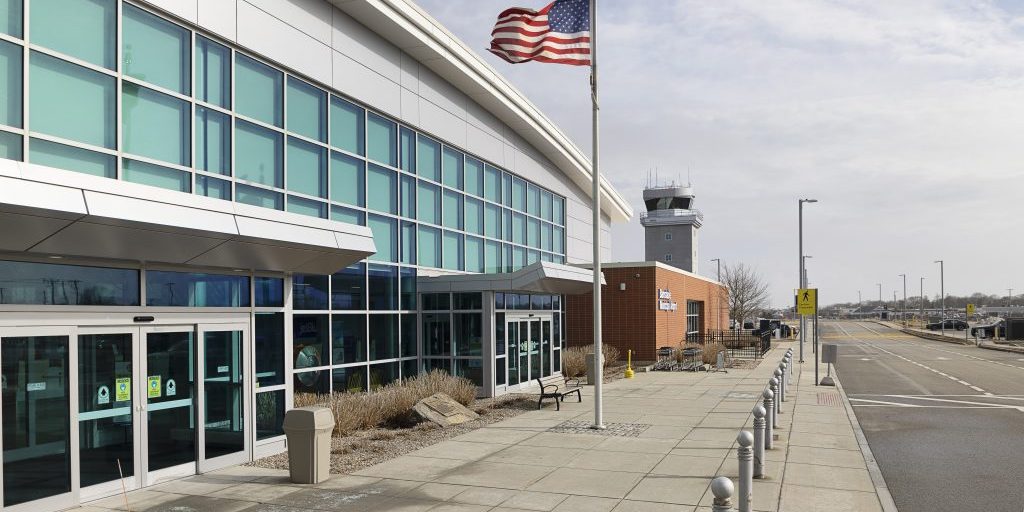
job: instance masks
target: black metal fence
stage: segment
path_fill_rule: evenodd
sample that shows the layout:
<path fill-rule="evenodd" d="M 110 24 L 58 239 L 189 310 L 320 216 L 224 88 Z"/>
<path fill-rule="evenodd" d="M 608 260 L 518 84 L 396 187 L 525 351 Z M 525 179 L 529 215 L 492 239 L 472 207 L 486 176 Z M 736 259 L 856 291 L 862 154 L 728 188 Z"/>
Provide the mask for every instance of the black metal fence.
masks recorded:
<path fill-rule="evenodd" d="M 760 359 L 771 347 L 772 331 L 746 330 L 724 330 L 722 331 L 706 331 L 705 333 L 689 334 L 686 338 L 686 343 L 695 343 L 705 346 L 709 344 L 722 344 L 728 350 L 731 358 L 746 359 Z"/>

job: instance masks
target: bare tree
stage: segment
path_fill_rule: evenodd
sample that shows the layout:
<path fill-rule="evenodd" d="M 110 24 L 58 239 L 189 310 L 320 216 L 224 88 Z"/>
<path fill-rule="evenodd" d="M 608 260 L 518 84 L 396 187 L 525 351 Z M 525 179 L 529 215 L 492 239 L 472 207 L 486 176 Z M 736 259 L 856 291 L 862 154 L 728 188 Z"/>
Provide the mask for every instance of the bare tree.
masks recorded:
<path fill-rule="evenodd" d="M 736 265 L 723 265 L 722 281 L 727 289 L 730 318 L 739 322 L 741 326 L 748 316 L 755 312 L 764 308 L 768 298 L 768 285 L 754 268 L 748 267 L 741 263 Z"/>

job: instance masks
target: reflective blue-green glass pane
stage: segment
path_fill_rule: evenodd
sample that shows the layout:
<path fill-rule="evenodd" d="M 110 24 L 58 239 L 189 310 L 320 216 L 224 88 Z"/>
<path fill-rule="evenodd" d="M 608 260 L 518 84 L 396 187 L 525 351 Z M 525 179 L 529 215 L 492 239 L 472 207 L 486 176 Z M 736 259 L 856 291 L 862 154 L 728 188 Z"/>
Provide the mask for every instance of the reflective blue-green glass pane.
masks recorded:
<path fill-rule="evenodd" d="M 235 93 L 236 111 L 241 114 L 266 123 L 281 127 L 283 118 L 282 95 L 283 77 L 282 73 L 242 54 L 236 52 L 235 79 Z"/>
<path fill-rule="evenodd" d="M 552 207 L 553 197 L 551 193 L 545 190 L 541 190 L 540 199 L 540 216 L 544 219 L 550 221 L 552 220 Z"/>
<path fill-rule="evenodd" d="M 553 255 L 550 253 L 544 252 L 539 256 L 541 256 L 541 260 L 547 262 L 552 262 L 553 260 Z"/>
<path fill-rule="evenodd" d="M 305 198 L 289 195 L 287 199 L 287 211 L 313 217 L 323 218 L 327 218 L 327 204 Z"/>
<path fill-rule="evenodd" d="M 401 222 L 400 234 L 401 240 L 400 259 L 402 263 L 409 264 L 416 264 L 416 223 L 408 222 Z"/>
<path fill-rule="evenodd" d="M 482 234 L 482 224 L 483 206 L 482 201 L 468 197 L 465 200 L 465 222 L 464 227 L 465 231 L 476 234 Z"/>
<path fill-rule="evenodd" d="M 195 127 L 196 131 L 195 138 L 195 164 L 198 169 L 227 176 L 231 176 L 231 120 L 229 116 L 201 106 L 196 106 Z"/>
<path fill-rule="evenodd" d="M 419 265 L 429 267 L 439 268 L 441 261 L 441 237 L 440 230 L 426 226 L 420 225 L 418 229 L 418 245 L 417 250 Z"/>
<path fill-rule="evenodd" d="M 114 78 L 34 51 L 30 58 L 30 119 L 32 130 L 93 145 L 111 148 L 115 146 L 115 126 L 116 102 Z"/>
<path fill-rule="evenodd" d="M 104 154 L 33 138 L 29 144 L 29 162 L 108 178 L 116 178 L 116 158 L 111 155 Z"/>
<path fill-rule="evenodd" d="M 236 202 L 272 209 L 280 210 L 284 210 L 283 198 L 283 194 L 276 192 L 241 184 L 236 184 Z"/>
<path fill-rule="evenodd" d="M 564 229 L 556 226 L 553 230 L 552 243 L 553 251 L 560 254 L 564 253 Z"/>
<path fill-rule="evenodd" d="M 183 192 L 191 192 L 191 173 L 138 161 L 123 159 L 122 179 L 126 181 Z"/>
<path fill-rule="evenodd" d="M 0 158 L 14 160 L 22 160 L 22 137 L 16 134 L 0 131 Z"/>
<path fill-rule="evenodd" d="M 526 217 L 523 215 L 517 213 L 512 215 L 512 241 L 519 244 L 524 244 L 526 237 Z"/>
<path fill-rule="evenodd" d="M 448 231 L 444 231 L 443 236 L 443 268 L 447 270 L 464 270 L 463 245 L 464 244 L 463 235 L 455 232 Z"/>
<path fill-rule="evenodd" d="M 442 206 L 443 218 L 443 226 L 455 229 L 462 229 L 463 225 L 463 194 L 445 189 L 443 192 L 443 202 Z"/>
<path fill-rule="evenodd" d="M 507 242 L 512 240 L 513 233 L 512 218 L 511 210 L 503 208 L 501 214 L 501 222 L 502 240 Z"/>
<path fill-rule="evenodd" d="M 410 129 L 402 127 L 400 130 L 399 167 L 408 172 L 415 173 L 415 133 Z"/>
<path fill-rule="evenodd" d="M 189 31 L 129 4 L 123 6 L 122 33 L 123 74 L 188 96 L 191 87 L 190 62 L 191 55 L 190 46 L 191 35 Z"/>
<path fill-rule="evenodd" d="M 280 133 L 240 120 L 236 120 L 235 139 L 235 176 L 241 179 L 283 189 L 283 141 Z"/>
<path fill-rule="evenodd" d="M 22 127 L 22 62 L 23 58 L 22 47 L 0 40 L 0 124 L 18 127 Z M 3 9 L 2 0 L 0 0 L 0 10 Z"/>
<path fill-rule="evenodd" d="M 499 273 L 503 272 L 501 257 L 502 252 L 500 243 L 492 241 L 485 241 L 484 261 L 485 273 Z"/>
<path fill-rule="evenodd" d="M 406 218 L 416 218 L 416 182 L 415 178 L 403 174 L 400 178 L 399 198 L 400 206 L 400 215 Z"/>
<path fill-rule="evenodd" d="M 496 168 L 486 164 L 484 171 L 484 197 L 489 200 L 497 203 L 501 203 L 501 172 Z"/>
<path fill-rule="evenodd" d="M 484 229 L 484 235 L 488 237 L 497 238 L 501 238 L 501 208 L 495 205 L 487 203 L 484 207 L 484 221 L 483 225 Z"/>
<path fill-rule="evenodd" d="M 368 119 L 367 130 L 367 156 L 372 160 L 392 166 L 397 166 L 397 132 L 397 127 L 395 123 L 377 115 L 370 113 L 367 117 Z"/>
<path fill-rule="evenodd" d="M 535 184 L 529 183 L 527 191 L 527 212 L 535 216 L 540 216 L 540 190 Z"/>
<path fill-rule="evenodd" d="M 441 177 L 441 155 L 440 144 L 426 137 L 419 135 L 417 142 L 417 173 L 422 176 L 428 179 L 439 182 Z"/>
<path fill-rule="evenodd" d="M 553 212 L 553 220 L 556 224 L 565 225 L 564 214 L 564 199 L 556 197 L 553 200 L 552 210 Z"/>
<path fill-rule="evenodd" d="M 337 221 L 357 225 L 366 225 L 366 214 L 361 211 L 339 206 L 331 206 L 331 219 Z"/>
<path fill-rule="evenodd" d="M 118 2 L 107 0 L 89 0 L 61 1 L 50 0 L 30 2 L 30 14 L 31 38 L 33 43 L 109 69 L 115 69 L 117 23 L 116 19 Z"/>
<path fill-rule="evenodd" d="M 526 263 L 527 265 L 535 263 L 539 261 L 540 257 L 539 252 L 535 250 L 530 250 L 527 254 L 527 259 Z"/>
<path fill-rule="evenodd" d="M 325 148 L 289 136 L 287 151 L 287 190 L 302 193 L 309 195 L 327 198 L 327 153 Z"/>
<path fill-rule="evenodd" d="M 23 0 L 0 0 L 0 33 L 4 33 L 18 38 L 22 38 L 23 4 Z"/>
<path fill-rule="evenodd" d="M 549 251 L 553 250 L 553 246 L 552 241 L 553 234 L 552 225 L 547 223 L 543 223 L 541 229 L 541 248 Z"/>
<path fill-rule="evenodd" d="M 483 195 L 483 163 L 478 160 L 467 156 L 465 162 L 465 185 L 464 190 L 469 193 L 482 197 Z"/>
<path fill-rule="evenodd" d="M 353 104 L 336 97 L 331 96 L 330 133 L 331 144 L 335 147 L 364 156 L 364 128 L 365 122 L 363 109 Z"/>
<path fill-rule="evenodd" d="M 528 218 L 527 223 L 528 245 L 533 248 L 540 248 L 540 222 L 536 219 L 532 218 Z"/>
<path fill-rule="evenodd" d="M 397 172 L 370 163 L 367 175 L 367 188 L 368 192 L 367 203 L 367 208 L 382 212 L 397 214 Z"/>
<path fill-rule="evenodd" d="M 357 206 L 365 206 L 365 165 L 364 161 L 338 152 L 332 152 L 331 159 L 331 167 L 330 184 L 331 192 L 330 196 L 331 200 Z"/>
<path fill-rule="evenodd" d="M 443 151 L 442 161 L 443 175 L 443 183 L 447 186 L 461 190 L 463 187 L 463 167 L 464 165 L 463 154 L 450 148 L 445 147 Z"/>
<path fill-rule="evenodd" d="M 513 186 L 513 177 L 508 173 L 502 173 L 502 183 L 501 187 L 502 191 L 502 204 L 510 207 L 512 206 Z"/>
<path fill-rule="evenodd" d="M 526 249 L 522 247 L 516 246 L 512 246 L 512 271 L 520 270 L 526 263 Z"/>
<path fill-rule="evenodd" d="M 326 110 L 327 97 L 325 92 L 313 86 L 289 76 L 287 93 L 288 109 L 287 129 L 320 142 L 326 142 L 326 119 L 327 115 Z"/>
<path fill-rule="evenodd" d="M 397 262 L 398 254 L 397 221 L 392 218 L 375 215 L 368 215 L 367 221 L 367 225 L 371 230 L 373 234 L 377 252 L 368 258 L 374 261 Z"/>
<path fill-rule="evenodd" d="M 122 113 L 123 122 L 122 135 L 122 147 L 126 152 L 189 167 L 191 154 L 190 119 L 190 104 L 177 98 L 126 82 L 124 82 Z"/>
<path fill-rule="evenodd" d="M 484 272 L 483 240 L 472 236 L 465 237 L 465 271 L 472 272 L 480 273 Z"/>
<path fill-rule="evenodd" d="M 196 176 L 195 193 L 199 195 L 225 200 L 231 200 L 231 182 L 197 174 Z"/>
<path fill-rule="evenodd" d="M 417 211 L 417 218 L 421 221 L 436 224 L 440 224 L 440 192 L 439 187 L 420 180 L 418 184 Z"/>
<path fill-rule="evenodd" d="M 196 84 L 195 97 L 199 100 L 225 108 L 230 108 L 230 76 L 231 72 L 230 59 L 230 50 L 226 47 L 199 36 L 196 36 L 196 60 L 195 64 Z"/>
<path fill-rule="evenodd" d="M 512 189 L 512 207 L 521 212 L 527 212 L 527 203 L 526 199 L 527 191 L 527 183 L 524 181 L 517 178 L 513 180 Z"/>

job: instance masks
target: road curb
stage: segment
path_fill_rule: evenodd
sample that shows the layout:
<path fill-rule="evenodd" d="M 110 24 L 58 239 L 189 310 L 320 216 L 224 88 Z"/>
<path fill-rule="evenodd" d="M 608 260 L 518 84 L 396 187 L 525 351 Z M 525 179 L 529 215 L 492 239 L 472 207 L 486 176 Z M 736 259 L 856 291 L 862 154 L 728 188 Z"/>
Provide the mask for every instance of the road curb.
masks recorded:
<path fill-rule="evenodd" d="M 868 472 L 876 491 L 883 512 L 898 512 L 897 508 L 879 467 L 872 453 L 862 429 L 843 387 L 838 375 L 833 375 L 835 384 L 843 399 L 843 403 L 854 430 L 856 439 L 866 463 Z"/>
<path fill-rule="evenodd" d="M 1024 353 L 1024 347 L 1005 346 L 997 345 L 991 342 L 981 342 L 978 346 L 984 349 L 999 351 L 1017 353 Z"/>

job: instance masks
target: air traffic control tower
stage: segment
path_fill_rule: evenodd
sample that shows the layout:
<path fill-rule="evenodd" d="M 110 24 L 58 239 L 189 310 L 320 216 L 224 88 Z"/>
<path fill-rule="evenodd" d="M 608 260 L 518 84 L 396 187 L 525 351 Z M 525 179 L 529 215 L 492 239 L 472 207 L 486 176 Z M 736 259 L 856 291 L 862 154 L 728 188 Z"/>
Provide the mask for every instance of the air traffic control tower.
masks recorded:
<path fill-rule="evenodd" d="M 695 197 L 691 186 L 646 187 L 642 195 L 647 209 L 641 216 L 641 223 L 645 229 L 645 260 L 662 262 L 692 273 L 697 273 L 698 251 L 698 231 L 702 224 L 703 214 L 693 206 Z"/>

